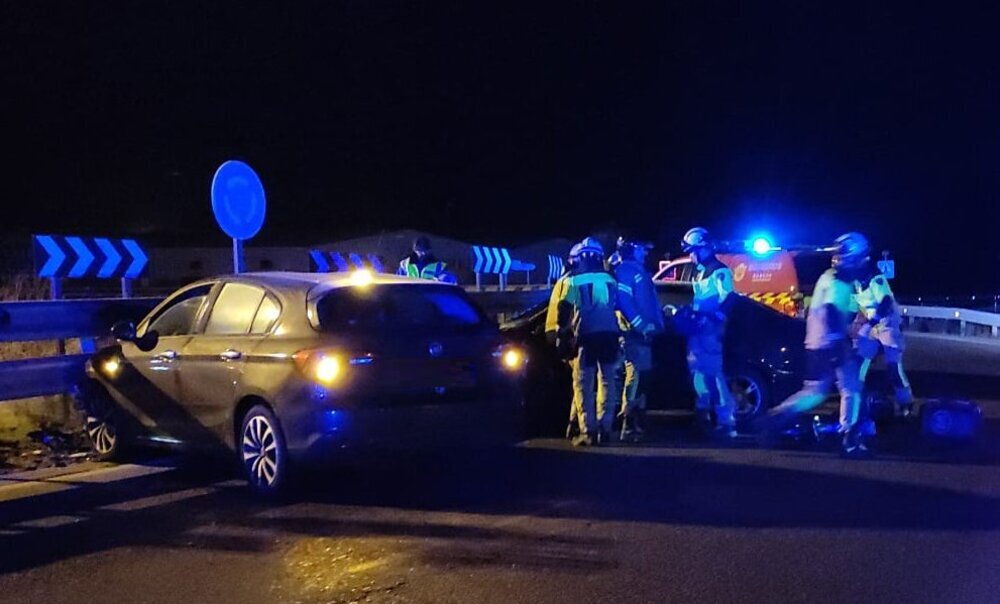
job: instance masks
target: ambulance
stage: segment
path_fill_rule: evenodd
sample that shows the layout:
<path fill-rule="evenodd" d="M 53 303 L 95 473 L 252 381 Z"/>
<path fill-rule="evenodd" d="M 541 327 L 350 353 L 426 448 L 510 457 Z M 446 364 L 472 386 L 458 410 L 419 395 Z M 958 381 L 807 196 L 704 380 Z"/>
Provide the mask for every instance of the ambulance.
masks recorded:
<path fill-rule="evenodd" d="M 830 266 L 830 251 L 819 247 L 805 247 L 798 249 L 783 249 L 761 250 L 759 246 L 753 246 L 750 251 L 730 253 L 720 252 L 717 257 L 732 270 L 736 291 L 778 312 L 791 317 L 803 317 L 813 288 L 820 275 Z M 677 259 L 660 262 L 659 269 L 653 279 L 658 286 L 665 286 L 669 289 L 690 286 L 696 272 L 696 267 L 688 255 Z"/>

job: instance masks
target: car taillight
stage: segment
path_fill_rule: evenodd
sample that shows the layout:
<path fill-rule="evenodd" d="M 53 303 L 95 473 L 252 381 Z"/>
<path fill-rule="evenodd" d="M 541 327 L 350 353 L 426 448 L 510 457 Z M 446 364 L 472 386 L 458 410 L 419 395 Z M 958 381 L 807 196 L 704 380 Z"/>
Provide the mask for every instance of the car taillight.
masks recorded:
<path fill-rule="evenodd" d="M 319 349 L 321 350 L 306 350 L 295 353 L 293 358 L 299 370 L 309 379 L 325 386 L 332 386 L 343 380 L 345 371 L 348 365 L 344 356 L 333 351 Z"/>

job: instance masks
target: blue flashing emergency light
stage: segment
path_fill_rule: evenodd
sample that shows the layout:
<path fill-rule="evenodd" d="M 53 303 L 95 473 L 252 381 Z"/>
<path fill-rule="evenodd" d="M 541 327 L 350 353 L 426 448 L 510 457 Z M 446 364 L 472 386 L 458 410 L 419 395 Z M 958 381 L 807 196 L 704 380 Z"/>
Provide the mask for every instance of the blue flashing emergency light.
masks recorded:
<path fill-rule="evenodd" d="M 772 252 L 777 250 L 770 238 L 763 235 L 759 235 L 752 238 L 748 247 L 753 254 L 757 256 L 765 256 Z"/>

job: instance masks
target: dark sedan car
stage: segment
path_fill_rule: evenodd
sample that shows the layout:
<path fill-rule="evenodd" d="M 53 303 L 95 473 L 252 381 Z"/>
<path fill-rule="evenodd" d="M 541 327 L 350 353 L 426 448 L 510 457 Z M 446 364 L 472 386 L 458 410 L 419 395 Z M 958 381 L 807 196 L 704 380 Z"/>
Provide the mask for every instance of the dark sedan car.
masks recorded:
<path fill-rule="evenodd" d="M 804 362 L 803 343 L 805 322 L 781 314 L 746 297 L 738 296 L 732 308 L 725 341 L 725 365 L 731 389 L 737 401 L 737 420 L 745 424 L 762 411 L 784 399 L 800 387 Z M 539 305 L 502 327 L 509 340 L 525 347 L 531 360 L 525 380 L 526 403 L 530 426 L 535 434 L 553 434 L 564 429 L 570 397 L 570 380 L 568 367 L 556 357 L 555 352 L 546 342 L 544 332 L 545 305 Z M 668 315 L 668 330 L 653 341 L 654 369 L 650 374 L 647 396 L 649 409 L 684 409 L 693 407 L 694 395 L 686 363 L 685 338 L 670 328 L 669 316 L 677 307 L 691 301 L 690 287 L 668 287 L 659 288 L 659 296 Z"/>
<path fill-rule="evenodd" d="M 518 438 L 523 401 L 517 384 L 526 362 L 521 352 L 504 344 L 496 324 L 489 320 L 459 287 L 400 277 L 375 276 L 362 271 L 349 275 L 262 273 L 210 279 L 186 286 L 170 296 L 137 325 L 116 326 L 119 344 L 100 351 L 90 360 L 81 399 L 88 416 L 88 430 L 99 453 L 111 458 L 131 444 L 152 443 L 181 447 L 222 446 L 238 454 L 249 483 L 262 492 L 278 489 L 286 479 L 288 461 L 315 454 L 380 448 L 403 449 L 440 444 L 461 445 L 463 437 L 475 436 L 475 445 L 509 443 Z"/>

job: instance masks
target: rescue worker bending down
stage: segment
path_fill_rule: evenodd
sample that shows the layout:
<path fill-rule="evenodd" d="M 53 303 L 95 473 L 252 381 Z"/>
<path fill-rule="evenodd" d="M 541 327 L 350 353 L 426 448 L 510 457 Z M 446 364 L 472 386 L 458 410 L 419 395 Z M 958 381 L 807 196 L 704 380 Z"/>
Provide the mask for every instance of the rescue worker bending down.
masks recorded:
<path fill-rule="evenodd" d="M 714 411 L 714 426 L 716 433 L 724 437 L 736 437 L 735 403 L 723 370 L 723 344 L 728 313 L 735 297 L 732 271 L 716 257 L 713 243 L 706 228 L 694 227 L 686 233 L 682 242 L 683 250 L 690 255 L 697 268 L 693 281 L 693 301 L 691 306 L 683 308 L 675 318 L 675 323 L 688 338 L 687 359 L 696 395 L 696 411 L 699 420 L 707 430 L 713 427 L 713 400 L 716 404 Z"/>
<path fill-rule="evenodd" d="M 617 262 L 613 262 L 618 291 L 617 304 L 622 321 L 624 348 L 624 381 L 621 399 L 622 440 L 637 439 L 643 432 L 643 422 L 646 405 L 646 398 L 643 388 L 652 367 L 651 338 L 664 330 L 664 316 L 658 301 L 651 275 L 647 272 L 644 265 L 648 249 L 647 245 L 619 238 L 617 245 Z"/>
<path fill-rule="evenodd" d="M 616 311 L 617 284 L 612 276 L 603 269 L 603 248 L 595 239 L 587 238 L 580 243 L 577 270 L 566 279 L 563 287 L 553 292 L 554 303 L 550 303 L 546 326 L 555 325 L 554 341 L 558 350 L 571 361 L 574 400 L 579 404 L 578 414 L 579 434 L 573 440 L 574 446 L 586 446 L 609 442 L 615 412 L 609 408 L 609 399 L 621 354 L 620 336 Z M 596 380 L 600 380 L 602 387 L 596 388 Z"/>
<path fill-rule="evenodd" d="M 545 328 L 546 335 L 550 345 L 562 344 L 564 347 L 572 338 L 558 338 L 558 304 L 565 296 L 564 290 L 568 285 L 569 278 L 575 273 L 578 266 L 581 244 L 577 243 L 570 250 L 566 265 L 566 270 L 554 284 L 547 309 Z M 574 389 L 569 411 L 569 416 L 566 431 L 566 438 L 571 439 L 576 437 L 579 433 L 579 418 L 581 402 Z M 572 364 L 571 355 L 568 351 L 560 351 L 560 357 L 565 359 Z"/>
<path fill-rule="evenodd" d="M 457 279 L 451 274 L 446 271 L 446 263 L 437 260 L 432 251 L 430 242 L 427 237 L 421 236 L 416 238 L 413 244 L 411 253 L 401 260 L 397 271 L 399 275 L 451 283 L 457 283 Z"/>
<path fill-rule="evenodd" d="M 894 388 L 896 403 L 905 419 L 913 416 L 913 394 L 902 364 L 904 341 L 901 329 L 902 317 L 886 277 L 867 258 L 855 283 L 855 300 L 861 311 L 860 318 L 864 321 L 857 333 L 856 349 L 861 361 L 859 372 L 860 385 L 864 386 L 870 366 L 880 351 L 884 351 L 887 375 Z"/>
<path fill-rule="evenodd" d="M 832 259 L 832 266 L 817 280 L 806 319 L 806 369 L 804 387 L 772 410 L 766 422 L 767 429 L 771 432 L 788 423 L 798 414 L 808 411 L 823 403 L 830 389 L 836 381 L 840 392 L 840 431 L 843 435 L 842 453 L 847 456 L 862 456 L 868 451 L 862 441 L 858 423 L 861 398 L 861 388 L 857 363 L 850 344 L 848 328 L 858 310 L 854 300 L 854 284 L 869 252 L 867 240 L 858 233 L 849 233 L 837 238 Z"/>

